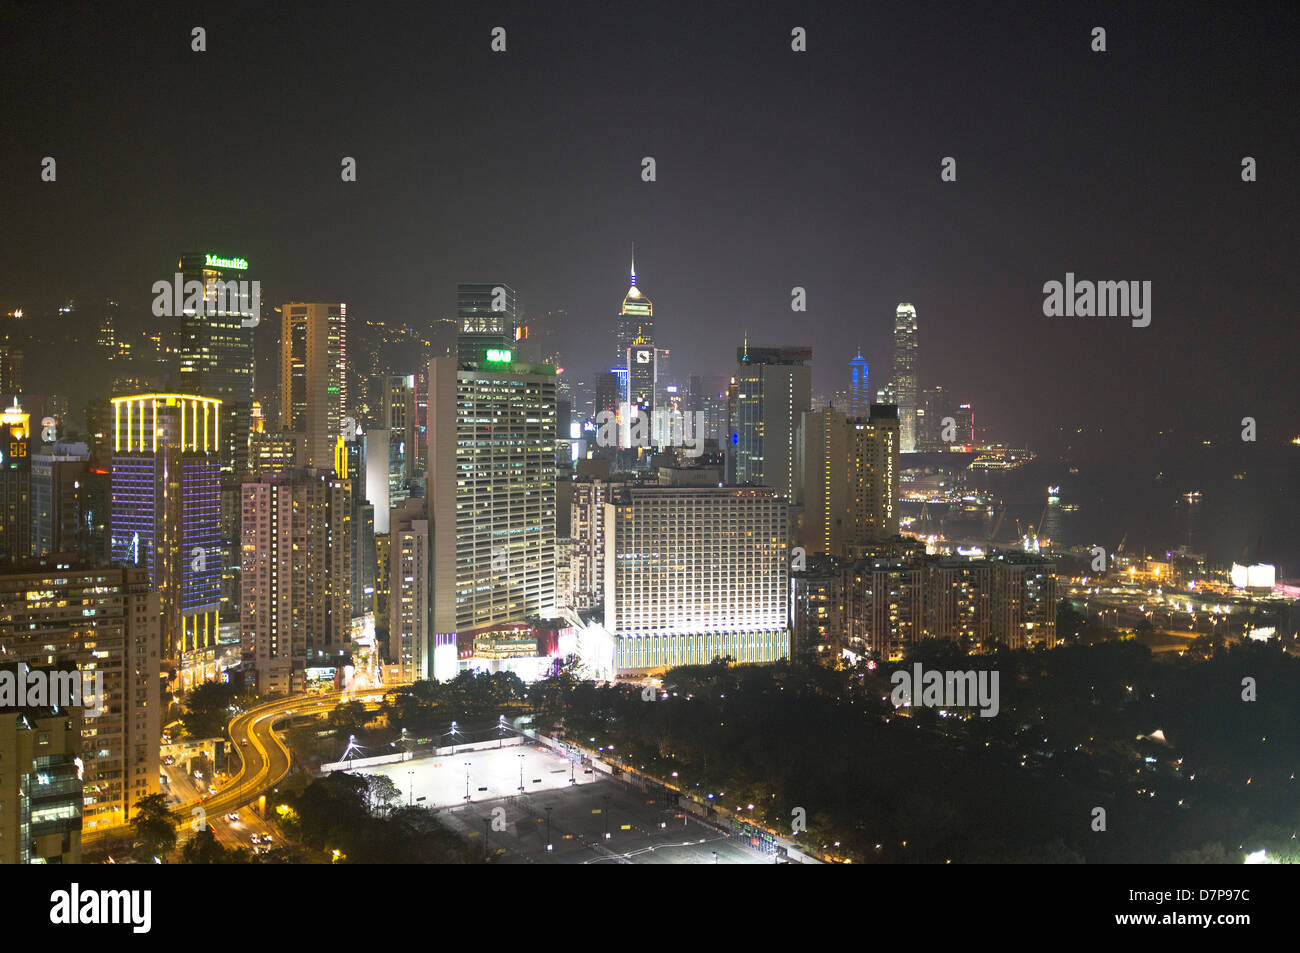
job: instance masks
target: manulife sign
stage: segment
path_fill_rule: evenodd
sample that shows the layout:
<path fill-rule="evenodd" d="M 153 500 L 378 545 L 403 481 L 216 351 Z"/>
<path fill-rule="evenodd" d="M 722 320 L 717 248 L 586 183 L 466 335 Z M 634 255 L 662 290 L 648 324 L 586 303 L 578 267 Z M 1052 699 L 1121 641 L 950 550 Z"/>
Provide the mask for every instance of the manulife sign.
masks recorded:
<path fill-rule="evenodd" d="M 247 261 L 242 258 L 224 258 L 211 254 L 206 254 L 205 267 L 224 268 L 242 270 L 247 269 L 248 265 Z"/>

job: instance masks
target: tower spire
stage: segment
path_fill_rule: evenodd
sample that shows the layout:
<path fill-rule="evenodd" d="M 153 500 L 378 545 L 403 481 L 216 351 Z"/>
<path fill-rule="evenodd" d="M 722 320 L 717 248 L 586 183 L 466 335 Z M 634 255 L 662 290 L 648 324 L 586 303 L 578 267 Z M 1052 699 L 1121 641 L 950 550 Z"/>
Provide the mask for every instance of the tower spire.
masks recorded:
<path fill-rule="evenodd" d="M 631 276 L 631 286 L 636 287 L 635 257 L 635 243 L 632 242 Z"/>

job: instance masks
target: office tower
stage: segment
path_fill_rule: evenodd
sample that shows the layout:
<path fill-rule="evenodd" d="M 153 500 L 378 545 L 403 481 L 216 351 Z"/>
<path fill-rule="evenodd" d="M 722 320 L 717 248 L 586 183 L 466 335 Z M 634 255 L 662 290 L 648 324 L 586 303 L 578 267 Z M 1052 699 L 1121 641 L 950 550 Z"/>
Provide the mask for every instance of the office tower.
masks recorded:
<path fill-rule="evenodd" d="M 900 303 L 895 314 L 894 335 L 893 387 L 895 402 L 899 408 L 901 453 L 911 453 L 916 451 L 917 382 L 916 358 L 918 349 L 916 309 L 910 304 Z"/>
<path fill-rule="evenodd" d="M 724 434 L 725 460 L 725 481 L 728 485 L 737 483 L 738 436 L 739 417 L 739 385 L 736 377 L 731 377 L 726 392 L 726 428 Z"/>
<path fill-rule="evenodd" d="M 31 550 L 31 454 L 33 445 L 29 416 L 16 402 L 0 415 L 0 556 L 27 556 Z"/>
<path fill-rule="evenodd" d="M 872 397 L 869 387 L 869 364 L 859 351 L 850 362 L 850 383 L 846 413 L 849 417 L 866 417 L 869 413 Z"/>
<path fill-rule="evenodd" d="M 746 346 L 738 349 L 736 445 L 736 483 L 775 487 L 793 505 L 801 502 L 800 476 L 796 462 L 797 431 L 803 415 L 811 409 L 811 349 L 793 347 L 757 348 Z"/>
<path fill-rule="evenodd" d="M 348 482 L 351 504 L 351 538 L 352 542 L 351 579 L 351 611 L 354 619 L 372 612 L 375 587 L 376 558 L 375 515 L 374 507 L 366 498 L 366 469 L 364 435 L 359 429 L 351 441 L 340 440 L 336 450 L 336 474 Z"/>
<path fill-rule="evenodd" d="M 485 362 L 476 369 L 460 369 L 447 357 L 430 361 L 427 498 L 433 574 L 431 635 L 463 635 L 493 624 L 553 617 L 555 600 L 556 481 L 555 453 L 556 387 L 554 366 Z"/>
<path fill-rule="evenodd" d="M 193 678 L 186 672 L 211 660 L 217 644 L 223 556 L 220 455 L 228 445 L 222 442 L 220 426 L 227 418 L 218 399 L 174 394 L 153 394 L 112 398 L 114 417 L 114 454 L 112 464 L 112 559 L 145 568 L 152 586 L 160 592 L 162 620 L 160 658 L 181 660 L 186 688 Z"/>
<path fill-rule="evenodd" d="M 90 450 L 85 443 L 56 442 L 34 446 L 31 461 L 31 477 L 32 555 L 39 556 L 51 553 L 77 553 L 91 555 L 85 550 L 88 543 L 83 525 L 87 507 L 83 493 L 83 483 L 88 483 Z"/>
<path fill-rule="evenodd" d="M 389 625 L 391 562 L 391 536 L 387 534 L 382 535 L 376 534 L 374 538 L 375 552 L 374 594 L 370 609 L 374 614 L 377 644 L 387 646 L 389 642 Z M 385 525 L 391 525 L 391 514 L 386 513 L 384 519 Z M 378 521 L 378 513 L 376 509 L 376 521 Z"/>
<path fill-rule="evenodd" d="M 810 553 L 849 557 L 862 546 L 898 535 L 898 492 L 899 470 L 897 420 L 893 407 L 872 404 L 870 418 L 851 418 L 832 408 L 804 413 L 798 439 L 798 463 L 804 503 L 797 521 L 796 541 Z"/>
<path fill-rule="evenodd" d="M 333 661 L 348 650 L 351 637 L 352 550 L 350 482 L 334 475 L 332 467 L 327 470 L 307 470 L 264 476 L 242 485 L 242 527 L 241 622 L 243 655 L 246 667 L 253 670 L 257 692 L 293 692 L 305 689 L 305 669 Z"/>
<path fill-rule="evenodd" d="M 956 424 L 951 403 L 951 395 L 941 386 L 922 389 L 917 415 L 916 437 L 918 451 L 938 451 L 967 442 L 954 430 L 954 440 L 943 441 L 944 423 L 945 418 L 953 417 Z"/>
<path fill-rule="evenodd" d="M 117 358 L 130 358 L 130 344 L 123 340 L 119 340 L 117 329 L 120 323 L 120 308 L 118 302 L 108 299 L 102 306 L 102 316 L 96 331 L 95 346 L 98 358 L 105 361 L 112 361 Z"/>
<path fill-rule="evenodd" d="M 615 364 L 619 367 L 629 367 L 627 353 L 629 349 L 643 345 L 653 347 L 655 339 L 653 304 L 637 286 L 634 257 L 633 258 L 630 275 L 630 286 L 622 302 L 617 321 L 617 334 Z"/>
<path fill-rule="evenodd" d="M 280 375 L 281 410 L 280 430 L 305 434 L 304 461 L 307 467 L 321 469 L 332 468 L 335 439 L 340 433 L 348 397 L 346 371 L 347 343 L 347 311 L 344 303 L 287 303 L 281 306 L 282 321 Z"/>
<path fill-rule="evenodd" d="M 958 445 L 967 445 L 973 449 L 976 445 L 975 423 L 973 405 L 968 402 L 959 404 L 955 416 L 957 427 L 956 441 Z"/>
<path fill-rule="evenodd" d="M 604 371 L 597 374 L 595 386 L 595 400 L 593 417 L 601 413 L 617 414 L 622 399 L 619 388 L 618 376 L 612 371 Z"/>
<path fill-rule="evenodd" d="M 20 708 L 0 708 L 0 792 L 0 865 L 27 864 L 77 864 L 81 862 L 82 784 L 78 765 L 82 748 L 82 708 L 27 706 Z M 0 663 L 0 668 L 7 668 L 17 674 L 17 666 Z"/>
<path fill-rule="evenodd" d="M 457 340 L 457 359 L 460 364 L 477 363 L 486 359 L 486 351 L 509 350 L 518 322 L 517 293 L 506 283 L 457 284 L 457 310 L 459 329 Z"/>
<path fill-rule="evenodd" d="M 22 347 L 15 343 L 9 341 L 7 334 L 4 339 L 0 341 L 0 394 L 18 395 L 23 393 L 23 383 L 24 353 Z"/>
<path fill-rule="evenodd" d="M 138 799 L 158 792 L 161 707 L 159 697 L 160 596 L 151 587 L 145 570 L 114 568 L 62 558 L 13 560 L 0 568 L 0 643 L 4 648 L 3 661 L 79 669 L 101 704 L 84 705 L 80 755 L 83 771 L 82 830 L 124 825 Z M 8 758 L 0 761 L 0 783 L 11 782 Z M 5 796 L 6 806 L 0 813 L 0 824 L 7 823 L 10 804 Z"/>
<path fill-rule="evenodd" d="M 771 488 L 676 488 L 628 486 L 618 491 L 604 507 L 604 628 L 614 641 L 613 668 L 617 674 L 660 671 L 676 665 L 706 664 L 718 657 L 730 657 L 739 662 L 769 662 L 789 656 L 787 502 Z"/>
<path fill-rule="evenodd" d="M 431 576 L 430 526 L 424 500 L 409 497 L 393 509 L 390 515 L 388 591 L 388 657 L 392 663 L 398 665 L 402 681 L 415 681 L 432 677 L 433 646 L 430 639 Z"/>
<path fill-rule="evenodd" d="M 620 482 L 611 483 L 607 477 L 581 477 L 564 489 L 571 490 L 570 531 L 570 583 L 568 603 L 571 608 L 582 612 L 604 604 L 604 504 L 609 502 L 612 493 L 624 485 Z"/>
<path fill-rule="evenodd" d="M 184 282 L 201 282 L 205 294 L 202 309 L 187 308 L 180 319 L 179 368 L 179 392 L 219 401 L 222 420 L 216 432 L 222 442 L 217 455 L 224 478 L 238 480 L 246 473 L 254 384 L 253 327 L 244 325 L 260 319 L 260 301 L 240 298 L 233 286 L 242 282 L 247 290 L 248 262 L 242 258 L 195 253 L 182 255 L 177 266 Z"/>

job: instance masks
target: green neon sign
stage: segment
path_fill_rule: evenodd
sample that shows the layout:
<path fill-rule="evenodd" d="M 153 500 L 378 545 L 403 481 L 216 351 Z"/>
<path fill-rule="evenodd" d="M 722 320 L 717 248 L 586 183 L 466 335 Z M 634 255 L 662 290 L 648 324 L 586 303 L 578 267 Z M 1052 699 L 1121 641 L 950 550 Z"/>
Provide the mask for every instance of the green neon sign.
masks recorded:
<path fill-rule="evenodd" d="M 247 269 L 248 265 L 247 261 L 242 258 L 222 258 L 211 254 L 207 254 L 205 263 L 207 267 L 227 268 L 241 270 Z"/>
<path fill-rule="evenodd" d="M 507 349 L 488 349 L 486 352 L 486 361 L 494 363 L 509 363 L 512 359 L 512 351 Z"/>

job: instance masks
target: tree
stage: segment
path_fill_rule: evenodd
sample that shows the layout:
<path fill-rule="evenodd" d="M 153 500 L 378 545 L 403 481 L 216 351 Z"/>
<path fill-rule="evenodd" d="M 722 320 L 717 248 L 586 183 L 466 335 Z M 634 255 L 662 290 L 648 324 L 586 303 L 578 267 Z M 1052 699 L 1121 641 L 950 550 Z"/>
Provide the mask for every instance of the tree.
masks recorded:
<path fill-rule="evenodd" d="M 329 713 L 328 722 L 331 727 L 347 733 L 354 734 L 361 730 L 369 719 L 364 704 L 357 701 L 342 702 Z"/>
<path fill-rule="evenodd" d="M 136 814 L 131 820 L 131 826 L 134 837 L 139 846 L 135 850 L 136 859 L 142 862 L 149 862 L 153 857 L 167 854 L 175 848 L 177 840 L 175 828 L 167 806 L 165 796 L 160 793 L 144 797 L 135 803 Z"/>
<path fill-rule="evenodd" d="M 383 816 L 388 814 L 393 804 L 401 800 L 402 795 L 396 783 L 389 777 L 382 775 L 361 775 L 366 784 L 365 797 L 366 806 L 372 815 Z"/>
<path fill-rule="evenodd" d="M 188 864 L 217 864 L 226 862 L 227 851 L 216 839 L 211 829 L 206 827 L 186 842 L 181 851 L 181 862 Z"/>

